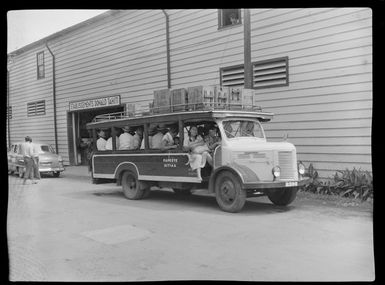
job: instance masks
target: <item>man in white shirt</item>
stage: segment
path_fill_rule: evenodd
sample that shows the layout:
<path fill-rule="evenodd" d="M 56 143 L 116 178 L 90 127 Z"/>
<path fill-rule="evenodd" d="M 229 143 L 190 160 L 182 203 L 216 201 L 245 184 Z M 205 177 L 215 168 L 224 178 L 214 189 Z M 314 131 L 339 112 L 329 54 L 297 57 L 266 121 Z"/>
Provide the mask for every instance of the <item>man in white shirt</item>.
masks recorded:
<path fill-rule="evenodd" d="M 98 138 L 96 145 L 97 143 L 97 150 L 102 151 L 106 150 L 106 144 L 107 142 L 105 138 L 105 134 L 103 130 L 101 130 L 98 132 L 99 140 Z"/>
<path fill-rule="evenodd" d="M 25 171 L 24 175 L 23 184 L 26 184 L 26 179 L 31 179 L 32 183 L 34 184 L 38 183 L 34 180 L 33 171 L 33 155 L 34 153 L 32 143 L 31 144 L 32 140 L 29 136 L 25 137 L 25 142 L 22 146 L 22 151 L 25 167 Z"/>
<path fill-rule="evenodd" d="M 124 131 L 120 136 L 119 139 L 119 145 L 120 143 L 119 150 L 129 150 L 134 149 L 134 137 L 130 132 L 132 131 L 130 127 L 126 126 L 121 129 Z"/>
<path fill-rule="evenodd" d="M 107 142 L 106 140 L 105 150 L 113 150 L 112 145 L 112 135 L 110 138 L 108 138 Z M 116 150 L 120 149 L 119 148 L 119 138 L 120 137 L 116 136 Z"/>

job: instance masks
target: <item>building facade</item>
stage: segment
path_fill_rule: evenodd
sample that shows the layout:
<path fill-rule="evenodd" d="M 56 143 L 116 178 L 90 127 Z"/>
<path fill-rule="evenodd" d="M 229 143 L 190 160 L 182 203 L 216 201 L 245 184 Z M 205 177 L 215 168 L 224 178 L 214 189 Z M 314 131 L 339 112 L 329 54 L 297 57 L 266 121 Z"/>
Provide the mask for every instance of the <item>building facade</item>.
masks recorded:
<path fill-rule="evenodd" d="M 7 141 L 16 142 L 29 135 L 36 140 L 47 142 L 55 146 L 67 165 L 84 163 L 79 146 L 80 139 L 89 136 L 84 127 L 96 114 L 123 111 L 128 103 L 148 103 L 153 97 L 153 91 L 169 87 L 178 88 L 200 85 L 243 85 L 245 80 L 245 43 L 250 42 L 249 52 L 251 68 L 249 76 L 256 91 L 259 104 L 265 111 L 273 112 L 275 116 L 271 122 L 264 125 L 269 140 L 278 141 L 287 134 L 288 140 L 296 145 L 299 159 L 307 165 L 312 163 L 323 177 L 329 177 L 339 170 L 358 168 L 371 171 L 372 69 L 372 11 L 367 8 L 301 8 L 297 9 L 250 9 L 250 25 L 245 26 L 245 9 L 164 10 L 116 10 L 110 11 L 62 31 L 8 54 L 8 116 Z"/>

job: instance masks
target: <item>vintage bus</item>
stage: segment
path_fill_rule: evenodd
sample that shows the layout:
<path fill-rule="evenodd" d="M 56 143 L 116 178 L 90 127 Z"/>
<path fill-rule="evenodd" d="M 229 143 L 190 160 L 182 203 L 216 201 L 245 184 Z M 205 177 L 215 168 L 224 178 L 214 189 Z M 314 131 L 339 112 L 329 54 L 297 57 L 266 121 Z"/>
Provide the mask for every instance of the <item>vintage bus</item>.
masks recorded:
<path fill-rule="evenodd" d="M 261 123 L 270 121 L 274 114 L 258 110 L 196 110 L 157 114 L 143 114 L 139 116 L 127 116 L 123 114 L 109 114 L 98 116 L 92 122 L 87 124 L 87 129 L 92 132 L 93 140 L 97 142 L 99 130 L 110 131 L 113 149 L 100 151 L 95 148 L 91 158 L 93 182 L 99 179 L 108 179 L 115 180 L 118 186 L 122 186 L 124 194 L 128 199 L 141 199 L 146 197 L 150 194 L 152 186 L 172 188 L 175 193 L 184 194 L 190 194 L 193 188 L 207 189 L 208 193 L 214 193 L 219 206 L 223 211 L 232 212 L 239 212 L 245 204 L 246 198 L 266 195 L 275 205 L 289 205 L 295 198 L 299 187 L 310 181 L 304 176 L 305 168 L 303 164 L 297 162 L 296 149 L 294 145 L 286 141 L 278 142 L 268 142 Z M 210 151 L 211 163 L 207 162 L 199 171 L 191 167 L 191 153 L 184 147 L 189 131 L 194 126 L 199 129 L 202 137 L 208 136 L 207 129 L 211 127 L 217 130 L 216 135 L 220 141 L 216 148 Z M 150 137 L 153 127 L 161 124 L 170 127 L 176 127 L 179 139 L 179 143 L 174 149 L 151 148 Z M 143 145 L 142 149 L 122 150 L 116 149 L 116 141 L 120 130 L 127 126 L 133 129 L 143 128 Z"/>

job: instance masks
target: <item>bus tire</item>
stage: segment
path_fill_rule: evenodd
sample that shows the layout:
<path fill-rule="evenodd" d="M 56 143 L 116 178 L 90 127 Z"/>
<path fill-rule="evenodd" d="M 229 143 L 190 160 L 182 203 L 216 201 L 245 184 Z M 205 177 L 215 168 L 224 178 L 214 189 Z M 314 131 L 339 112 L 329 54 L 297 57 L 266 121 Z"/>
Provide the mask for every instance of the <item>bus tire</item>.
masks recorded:
<path fill-rule="evenodd" d="M 142 199 L 146 189 L 145 184 L 138 180 L 136 175 L 130 171 L 125 171 L 122 176 L 121 182 L 123 190 L 123 192 L 127 199 L 134 200 Z"/>
<path fill-rule="evenodd" d="M 296 197 L 297 191 L 298 191 L 298 187 L 293 187 L 295 188 L 278 189 L 280 190 L 273 189 L 268 191 L 267 195 L 270 201 L 274 204 L 280 206 L 286 206 L 293 202 Z"/>
<path fill-rule="evenodd" d="M 245 189 L 242 189 L 241 184 L 237 176 L 230 171 L 225 170 L 219 173 L 215 181 L 215 192 L 216 200 L 219 206 L 223 211 L 232 213 L 239 212 L 243 207 L 246 201 L 247 194 Z"/>

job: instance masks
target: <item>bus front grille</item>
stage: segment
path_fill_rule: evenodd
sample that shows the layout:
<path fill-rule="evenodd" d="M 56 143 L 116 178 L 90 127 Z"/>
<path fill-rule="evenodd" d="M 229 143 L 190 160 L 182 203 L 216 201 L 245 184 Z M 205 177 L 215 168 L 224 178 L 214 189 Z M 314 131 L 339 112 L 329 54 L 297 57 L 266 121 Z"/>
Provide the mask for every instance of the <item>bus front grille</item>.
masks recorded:
<path fill-rule="evenodd" d="M 280 179 L 295 179 L 295 169 L 293 169 L 293 153 L 290 151 L 279 151 L 278 154 L 279 165 L 281 172 Z"/>

